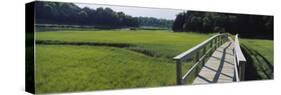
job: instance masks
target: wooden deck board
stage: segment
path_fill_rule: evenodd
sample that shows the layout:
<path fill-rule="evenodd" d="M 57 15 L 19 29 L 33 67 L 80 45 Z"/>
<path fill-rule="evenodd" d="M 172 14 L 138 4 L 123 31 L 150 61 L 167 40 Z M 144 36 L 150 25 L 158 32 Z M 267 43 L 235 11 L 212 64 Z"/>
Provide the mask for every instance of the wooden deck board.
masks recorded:
<path fill-rule="evenodd" d="M 216 83 L 220 83 L 233 82 L 234 72 L 233 55 L 233 43 L 230 41 L 228 41 L 215 50 L 211 57 L 209 59 L 205 64 L 201 70 L 198 75 L 193 82 L 193 84 L 199 84 Z"/>

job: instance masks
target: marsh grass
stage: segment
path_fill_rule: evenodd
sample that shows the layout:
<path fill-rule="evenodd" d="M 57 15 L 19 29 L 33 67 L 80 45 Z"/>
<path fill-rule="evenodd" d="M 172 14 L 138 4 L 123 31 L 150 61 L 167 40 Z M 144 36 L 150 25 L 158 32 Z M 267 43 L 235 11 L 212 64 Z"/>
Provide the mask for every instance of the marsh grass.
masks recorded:
<path fill-rule="evenodd" d="M 273 40 L 269 40 L 251 39 L 243 39 L 241 40 L 242 46 L 241 44 L 244 53 L 247 60 L 246 68 L 246 80 L 254 80 L 269 79 L 273 79 L 274 75 L 273 72 L 274 71 L 273 66 L 274 65 L 273 60 Z"/>
<path fill-rule="evenodd" d="M 36 46 L 36 93 L 50 93 L 59 92 L 82 91 L 117 89 L 127 88 L 146 87 L 168 86 L 175 85 L 176 80 L 175 63 L 173 57 L 185 51 L 203 41 L 209 38 L 213 34 L 205 35 L 207 34 L 187 33 L 175 33 L 163 30 L 118 30 L 78 31 L 65 30 L 67 31 L 54 31 L 36 32 L 37 45 Z M 188 62 L 182 66 L 185 73 L 194 64 Z M 123 47 L 121 45 L 129 45 Z M 189 83 L 193 81 L 190 79 Z"/>

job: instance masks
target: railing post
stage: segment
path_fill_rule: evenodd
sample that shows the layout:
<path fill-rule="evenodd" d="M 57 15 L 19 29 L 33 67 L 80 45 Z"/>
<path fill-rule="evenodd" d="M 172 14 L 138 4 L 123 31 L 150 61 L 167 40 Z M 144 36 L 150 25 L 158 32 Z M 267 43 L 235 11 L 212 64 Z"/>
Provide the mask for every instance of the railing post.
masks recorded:
<path fill-rule="evenodd" d="M 185 84 L 185 80 L 189 77 L 191 73 L 194 73 L 193 71 L 196 70 L 196 72 L 195 73 L 198 74 L 200 69 L 202 68 L 202 63 L 200 62 L 205 62 L 199 59 L 202 58 L 204 60 L 206 56 L 203 57 L 201 54 L 202 51 L 205 54 L 207 51 L 209 43 L 213 51 L 214 50 L 218 47 L 218 37 L 222 36 L 220 35 L 215 35 L 213 36 L 207 40 L 188 50 L 173 58 L 176 64 L 176 84 L 179 85 Z M 182 67 L 181 69 L 182 62 L 188 60 L 186 59 L 190 59 L 193 58 L 196 63 L 194 66 L 183 75 L 182 74 Z M 200 66 L 200 68 L 197 67 Z M 210 43 L 211 41 L 211 45 Z"/>
<path fill-rule="evenodd" d="M 218 47 L 222 46 L 221 45 L 221 36 L 219 36 L 218 39 L 219 46 Z"/>
<path fill-rule="evenodd" d="M 218 48 L 220 45 L 220 36 L 218 36 Z"/>
<path fill-rule="evenodd" d="M 245 80 L 245 67 L 246 61 L 239 61 L 239 74 L 240 80 L 243 80 L 241 81 Z"/>
<path fill-rule="evenodd" d="M 198 51 L 195 56 L 197 56 L 195 58 L 195 62 L 199 61 L 199 58 L 200 52 Z"/>
<path fill-rule="evenodd" d="M 238 34 L 235 36 L 235 57 L 237 61 L 236 60 L 237 63 L 236 64 L 238 65 L 238 69 L 239 79 L 243 81 L 244 79 L 245 81 L 245 72 L 246 58 L 244 56 L 242 51 L 241 50 L 239 43 Z"/>
<path fill-rule="evenodd" d="M 217 48 L 221 47 L 220 46 L 220 37 L 218 37 L 218 47 Z"/>
<path fill-rule="evenodd" d="M 176 77 L 177 79 L 176 84 L 178 85 L 182 85 L 182 80 L 181 67 L 181 63 L 180 59 L 177 59 L 176 62 Z"/>
<path fill-rule="evenodd" d="M 220 42 L 220 36 L 218 36 L 218 47 L 219 47 L 221 43 Z"/>
<path fill-rule="evenodd" d="M 205 53 L 207 57 L 208 55 L 206 53 L 206 47 L 207 46 L 203 47 L 203 56 Z M 203 63 L 205 63 L 205 58 L 207 58 L 206 56 L 203 60 Z"/>
<path fill-rule="evenodd" d="M 221 42 L 220 40 L 222 46 L 223 42 L 223 36 L 220 36 L 221 40 Z"/>
<path fill-rule="evenodd" d="M 210 41 L 210 46 L 209 46 L 212 53 L 213 45 L 213 40 Z"/>
<path fill-rule="evenodd" d="M 199 62 L 200 56 L 200 51 L 198 51 L 195 56 L 195 63 Z M 199 68 L 197 66 L 195 70 L 197 74 L 198 72 L 199 74 Z M 201 64 L 201 63 L 202 62 L 198 63 Z"/>
<path fill-rule="evenodd" d="M 228 35 L 226 33 L 224 36 L 224 41 L 226 42 L 228 38 Z"/>
<path fill-rule="evenodd" d="M 210 43 L 210 47 L 212 50 L 213 44 L 213 40 L 211 40 Z"/>
<path fill-rule="evenodd" d="M 215 43 L 214 44 L 215 48 L 214 49 L 218 48 L 217 47 L 217 38 L 214 39 Z"/>

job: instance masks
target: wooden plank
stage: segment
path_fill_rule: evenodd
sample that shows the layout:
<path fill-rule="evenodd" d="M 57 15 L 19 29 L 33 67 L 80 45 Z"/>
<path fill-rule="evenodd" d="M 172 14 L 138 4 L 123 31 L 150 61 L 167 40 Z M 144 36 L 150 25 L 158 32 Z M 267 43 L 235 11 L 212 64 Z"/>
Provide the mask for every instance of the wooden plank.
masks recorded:
<path fill-rule="evenodd" d="M 228 41 L 218 48 L 217 48 L 209 59 L 205 64 L 201 70 L 198 75 L 193 82 L 193 84 L 199 84 L 214 83 L 218 83 L 233 82 L 234 74 L 234 67 L 233 60 L 234 56 L 233 55 L 233 51 L 232 51 L 234 47 L 232 42 L 230 41 Z"/>
<path fill-rule="evenodd" d="M 188 50 L 173 58 L 176 62 L 176 69 L 177 73 L 176 71 L 177 79 L 177 85 L 180 85 L 184 83 L 183 80 L 187 79 L 188 74 L 189 76 L 189 71 L 191 71 L 194 69 L 192 68 L 186 73 L 182 79 L 181 76 L 182 78 L 181 73 L 183 73 L 179 70 L 181 70 L 181 62 L 186 60 L 194 56 L 195 53 L 195 63 L 198 63 L 199 64 L 203 62 L 204 63 L 205 63 L 205 59 L 204 58 L 208 55 L 204 54 L 204 56 L 200 54 L 199 56 L 200 49 L 201 50 L 203 47 L 203 53 L 207 52 L 206 51 L 206 49 L 211 42 L 211 46 L 213 42 L 215 39 L 215 46 L 219 46 L 220 43 L 221 45 L 223 41 L 221 41 L 222 39 L 223 37 L 227 37 L 227 34 L 218 34 L 216 35 L 215 35 L 199 44 L 192 48 Z M 211 50 L 214 50 L 218 47 L 211 47 L 210 51 Z M 192 67 L 194 67 L 194 68 L 198 65 L 196 65 Z M 202 61 L 199 60 L 202 59 Z M 197 71 L 196 75 L 198 73 Z M 221 39 L 219 39 L 220 37 Z M 210 52 L 209 54 L 211 54 Z"/>
<path fill-rule="evenodd" d="M 181 85 L 182 84 L 182 80 L 181 77 L 182 79 L 181 74 L 182 74 L 181 71 L 181 61 L 180 60 L 176 60 L 176 69 L 177 67 L 176 72 L 176 77 L 177 75 L 176 79 L 177 77 L 177 83 L 176 81 L 177 85 Z"/>
<path fill-rule="evenodd" d="M 199 60 L 197 60 L 195 64 L 186 72 L 182 78 L 183 82 L 184 80 L 185 82 L 191 73 L 192 72 L 194 71 L 192 70 L 196 70 L 193 68 L 197 68 L 198 65 L 203 63 L 203 60 L 207 58 L 205 57 L 208 57 L 208 54 L 211 54 L 212 50 L 208 50 Z"/>

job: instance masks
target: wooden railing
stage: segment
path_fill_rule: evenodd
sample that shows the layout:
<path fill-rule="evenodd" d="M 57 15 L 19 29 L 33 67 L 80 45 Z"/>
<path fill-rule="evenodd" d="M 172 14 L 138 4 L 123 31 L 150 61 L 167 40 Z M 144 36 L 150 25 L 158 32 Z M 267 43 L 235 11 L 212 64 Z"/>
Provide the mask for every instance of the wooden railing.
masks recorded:
<path fill-rule="evenodd" d="M 195 74 L 197 75 L 201 69 L 204 64 L 206 59 L 210 57 L 214 50 L 215 50 L 221 45 L 228 40 L 228 35 L 226 34 L 217 34 L 215 35 L 201 43 L 190 49 L 173 58 L 176 62 L 176 70 L 177 82 L 176 80 L 177 85 L 180 85 L 185 84 L 187 79 L 191 78 L 190 76 L 191 74 Z M 194 63 L 195 63 L 182 77 L 182 63 L 193 58 L 194 58 Z"/>
<path fill-rule="evenodd" d="M 233 52 L 234 56 L 234 66 L 235 64 L 234 71 L 234 77 L 235 75 L 234 80 L 235 81 L 239 81 L 244 80 L 245 72 L 246 59 L 245 58 L 241 50 L 238 37 L 238 33 L 235 37 Z"/>

